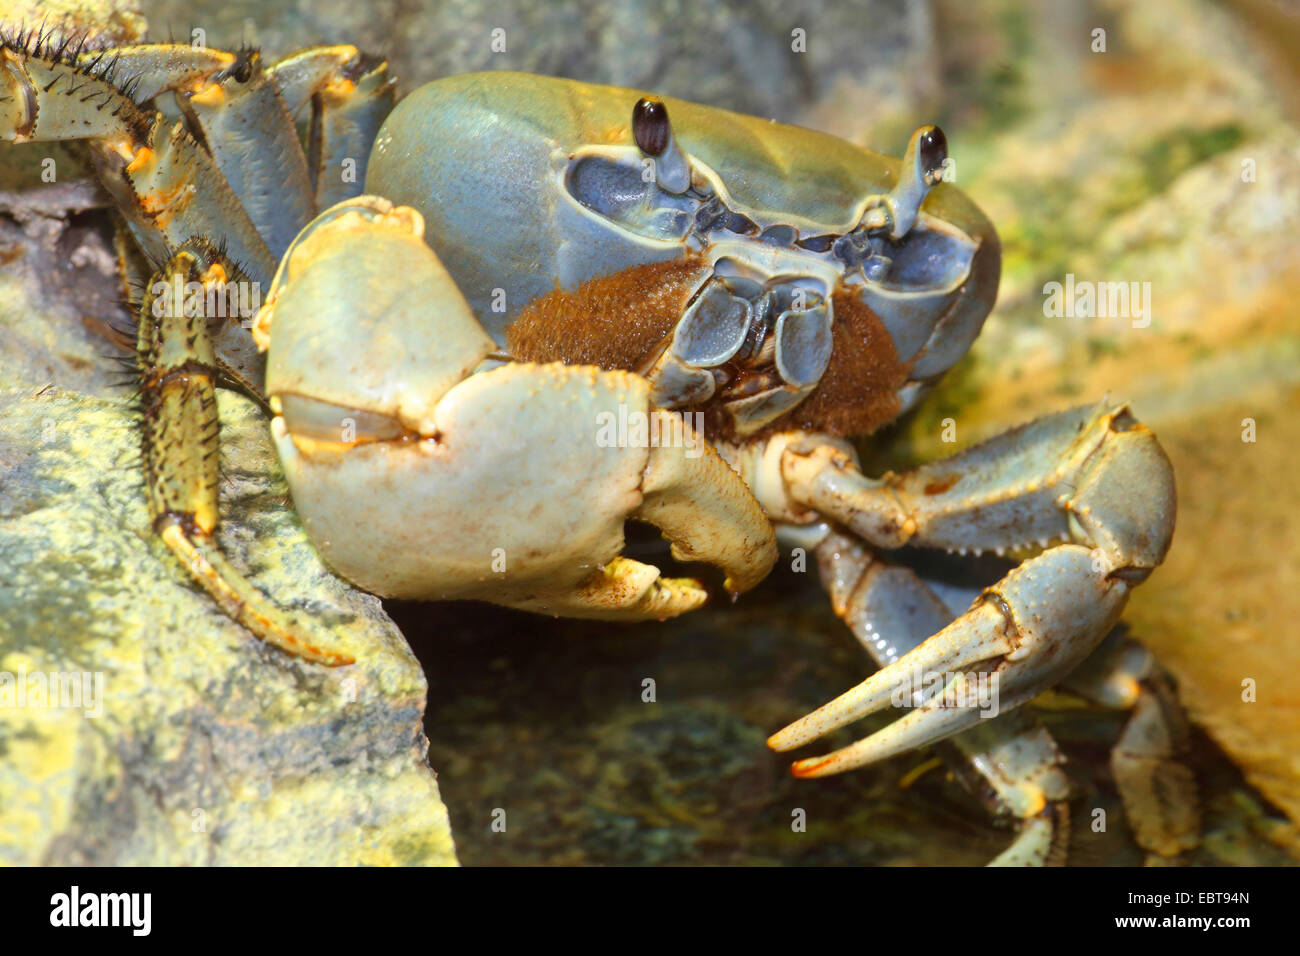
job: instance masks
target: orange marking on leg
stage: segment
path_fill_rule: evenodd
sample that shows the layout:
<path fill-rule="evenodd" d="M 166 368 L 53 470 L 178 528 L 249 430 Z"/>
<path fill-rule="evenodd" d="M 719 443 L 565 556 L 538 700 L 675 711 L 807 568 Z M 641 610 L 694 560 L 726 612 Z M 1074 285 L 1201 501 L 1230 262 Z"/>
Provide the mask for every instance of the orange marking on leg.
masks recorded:
<path fill-rule="evenodd" d="M 139 201 L 143 212 L 151 218 L 159 228 L 165 228 L 174 216 L 188 206 L 197 192 L 197 187 L 192 183 L 181 183 L 168 192 L 154 191 L 140 194 Z"/>
<path fill-rule="evenodd" d="M 223 265 L 219 262 L 215 262 L 201 275 L 201 280 L 204 285 L 225 284 L 229 281 L 227 272 Z"/>
<path fill-rule="evenodd" d="M 155 158 L 155 154 L 153 150 L 146 146 L 141 146 L 135 153 L 126 167 L 127 173 L 135 173 L 139 171 L 152 163 Z"/>

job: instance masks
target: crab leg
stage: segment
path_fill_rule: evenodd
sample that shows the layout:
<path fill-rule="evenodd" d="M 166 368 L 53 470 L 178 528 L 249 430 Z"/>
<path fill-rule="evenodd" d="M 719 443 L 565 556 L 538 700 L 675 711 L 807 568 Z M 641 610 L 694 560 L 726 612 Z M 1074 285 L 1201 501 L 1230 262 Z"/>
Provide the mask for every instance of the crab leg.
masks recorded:
<path fill-rule="evenodd" d="M 322 210 L 363 193 L 365 166 L 380 125 L 395 103 L 395 81 L 388 76 L 386 61 L 363 56 L 354 46 L 313 47 L 277 62 L 266 71 L 281 92 L 290 113 L 295 115 L 310 98 L 312 109 L 307 161 L 317 209 Z"/>
<path fill-rule="evenodd" d="M 116 85 L 137 104 L 146 104 L 166 91 L 176 91 L 204 84 L 208 77 L 228 69 L 236 63 L 235 54 L 189 44 L 159 44 L 145 43 L 79 53 L 75 59 L 76 66 L 85 71 L 99 74 Z"/>
<path fill-rule="evenodd" d="M 1020 824 L 1016 840 L 991 865 L 1036 865 L 1063 861 L 1068 835 L 1068 782 L 1061 768 L 1063 758 L 1049 734 L 1022 709 L 986 720 L 950 740 L 958 758 L 950 762 L 976 795 L 986 795 L 995 814 L 1013 816 Z M 834 609 L 879 667 L 891 665 L 953 619 L 952 609 L 911 569 L 885 563 L 847 535 L 832 532 L 815 548 L 820 574 Z"/>
<path fill-rule="evenodd" d="M 253 281 L 269 282 L 276 262 L 237 199 L 206 154 L 179 125 L 169 132 L 162 116 L 142 109 L 111 80 L 112 70 L 96 68 L 39 40 L 22 44 L 7 38 L 0 49 L 0 137 L 16 142 L 88 139 L 93 162 L 101 179 L 126 216 L 139 243 L 154 267 L 159 268 L 190 238 L 200 236 L 210 239 Z"/>
<path fill-rule="evenodd" d="M 1130 711 L 1131 715 L 1111 755 L 1111 768 L 1138 845 L 1168 858 L 1199 845 L 1200 823 L 1195 777 L 1180 759 L 1188 747 L 1188 730 L 1185 717 L 1168 682 L 1159 671 L 1150 653 L 1125 635 L 1123 626 L 1114 630 L 1092 656 L 1062 682 L 1061 689 L 1106 707 Z"/>
<path fill-rule="evenodd" d="M 1015 429 L 960 454 L 909 473 L 872 482 L 840 447 L 811 441 L 787 444 L 781 458 L 782 478 L 791 501 L 846 526 L 874 547 L 893 548 L 906 544 L 962 550 L 1021 549 L 1030 541 L 1066 540 L 1013 569 L 957 620 L 852 690 L 774 735 L 769 742 L 776 750 L 790 750 L 886 706 L 899 694 L 911 694 L 917 676 L 943 675 L 944 690 L 878 733 L 829 755 L 798 762 L 797 772 L 808 777 L 837 773 L 945 738 L 977 724 L 979 711 L 943 705 L 975 678 L 999 680 L 1001 710 L 1011 710 L 1058 682 L 1096 647 L 1121 614 L 1129 590 L 1162 561 L 1172 537 L 1174 493 L 1171 466 L 1151 433 L 1123 407 L 1075 408 Z"/>
<path fill-rule="evenodd" d="M 76 67 L 112 82 L 137 104 L 147 103 L 163 93 L 172 92 L 194 128 L 202 137 L 222 174 L 244 205 L 271 251 L 278 259 L 301 227 L 319 210 L 362 193 L 365 162 L 379 127 L 395 102 L 395 81 L 387 75 L 387 61 L 365 56 L 352 45 L 312 47 L 264 68 L 256 51 L 227 52 L 184 44 L 141 44 L 75 54 Z M 309 100 L 313 106 L 306 153 L 297 137 L 293 120 Z"/>
<path fill-rule="evenodd" d="M 139 316 L 138 360 L 143 411 L 143 450 L 149 503 L 154 530 L 224 611 L 261 639 L 307 659 L 332 666 L 352 663 L 352 656 L 320 644 L 256 590 L 224 556 L 214 538 L 218 522 L 219 423 L 214 383 L 218 373 L 202 310 L 186 309 L 185 283 L 200 283 L 205 289 L 225 281 L 228 269 L 210 247 L 191 243 L 177 252 L 146 290 Z M 149 290 L 167 288 L 161 298 Z"/>
<path fill-rule="evenodd" d="M 316 209 L 306 159 L 290 113 L 274 82 L 266 74 L 255 51 L 242 51 L 231 66 L 196 87 L 179 91 L 177 100 L 188 117 L 200 129 L 216 165 L 247 212 L 277 262 L 302 227 L 314 216 Z"/>

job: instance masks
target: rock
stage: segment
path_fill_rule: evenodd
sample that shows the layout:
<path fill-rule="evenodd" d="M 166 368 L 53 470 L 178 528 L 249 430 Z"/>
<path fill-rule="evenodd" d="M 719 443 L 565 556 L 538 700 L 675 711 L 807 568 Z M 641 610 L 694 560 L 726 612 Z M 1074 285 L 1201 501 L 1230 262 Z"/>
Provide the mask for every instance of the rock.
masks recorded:
<path fill-rule="evenodd" d="M 246 399 L 222 393 L 224 549 L 264 592 L 310 619 L 359 659 L 355 666 L 332 670 L 310 665 L 260 644 L 221 613 L 149 531 L 133 411 L 121 400 L 91 399 L 51 387 L 0 393 L 0 754 L 0 862 L 23 864 L 308 864 L 453 863 L 453 847 L 420 724 L 427 687 L 419 665 L 376 599 L 351 589 L 325 569 L 293 516 L 261 413 Z M 66 675 L 87 675 L 79 697 L 37 699 L 40 688 Z"/>
<path fill-rule="evenodd" d="M 455 858 L 420 724 L 427 686 L 418 664 L 377 600 L 348 588 L 324 568 L 292 514 L 261 414 L 245 399 L 222 393 L 224 548 L 262 590 L 310 618 L 357 657 L 357 665 L 333 671 L 306 664 L 256 642 L 187 581 L 185 572 L 149 533 L 133 410 L 123 402 L 82 397 L 52 388 L 0 394 L 0 753 L 0 859 L 11 864 L 446 864 Z M 36 701 L 35 691 L 58 674 L 90 675 L 82 700 Z M 26 678 L 26 707 L 13 698 Z"/>
<path fill-rule="evenodd" d="M 222 546 L 259 587 L 355 653 L 357 665 L 330 671 L 264 647 L 222 614 L 149 531 L 135 416 L 111 338 L 133 323 L 123 308 L 103 196 L 71 148 L 34 144 L 0 149 L 0 452 L 0 783 L 0 862 L 14 864 L 454 864 L 454 849 L 421 725 L 428 687 L 418 663 L 377 599 L 352 589 L 325 568 L 296 521 L 262 415 L 239 395 L 219 394 L 223 431 Z M 142 35 L 144 19 L 121 3 L 65 2 L 53 5 L 3 4 L 5 22 L 56 20 L 101 28 L 122 42 Z M 76 677 L 61 699 L 38 697 L 41 688 Z M 55 182 L 43 182 L 39 173 L 46 158 L 54 159 Z"/>

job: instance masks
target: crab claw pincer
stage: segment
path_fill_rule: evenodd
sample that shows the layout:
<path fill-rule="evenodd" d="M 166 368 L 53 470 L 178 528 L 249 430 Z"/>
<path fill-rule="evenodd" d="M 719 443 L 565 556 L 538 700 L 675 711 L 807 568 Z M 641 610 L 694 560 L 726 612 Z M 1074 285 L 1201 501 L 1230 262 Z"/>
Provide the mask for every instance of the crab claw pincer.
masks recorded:
<path fill-rule="evenodd" d="M 782 470 L 795 501 L 843 524 L 874 546 L 893 549 L 906 544 L 962 551 L 984 547 L 1021 551 L 1028 542 L 1014 538 L 1029 528 L 1043 548 L 984 591 L 964 614 L 856 687 L 770 737 L 769 747 L 789 751 L 891 704 L 909 711 L 899 720 L 863 740 L 828 755 L 796 762 L 792 771 L 803 778 L 838 773 L 938 741 L 1021 705 L 1059 682 L 1091 653 L 1119 618 L 1129 592 L 1163 560 L 1172 537 L 1175 496 L 1171 466 L 1151 434 L 1123 405 L 1058 413 L 910 473 L 876 482 L 863 476 L 843 453 L 829 447 L 787 449 Z"/>

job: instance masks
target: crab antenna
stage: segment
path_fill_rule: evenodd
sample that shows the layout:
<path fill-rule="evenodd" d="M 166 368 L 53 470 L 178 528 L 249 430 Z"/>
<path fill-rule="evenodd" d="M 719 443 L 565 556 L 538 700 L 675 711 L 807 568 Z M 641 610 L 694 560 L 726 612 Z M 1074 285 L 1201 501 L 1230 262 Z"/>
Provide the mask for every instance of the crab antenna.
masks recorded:
<path fill-rule="evenodd" d="M 931 189 L 943 179 L 945 162 L 948 156 L 946 138 L 938 126 L 928 125 L 920 128 L 913 133 L 901 164 L 899 181 L 888 197 L 887 204 L 891 207 L 893 223 L 889 237 L 897 241 L 914 227 L 920 207 Z"/>

